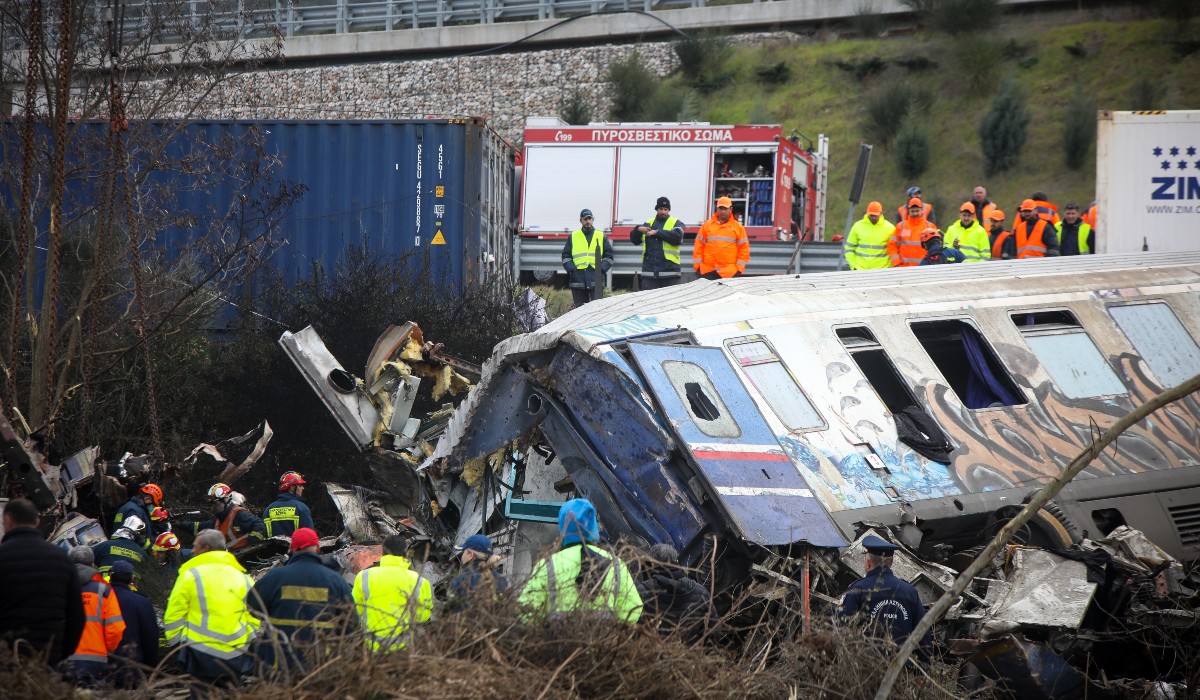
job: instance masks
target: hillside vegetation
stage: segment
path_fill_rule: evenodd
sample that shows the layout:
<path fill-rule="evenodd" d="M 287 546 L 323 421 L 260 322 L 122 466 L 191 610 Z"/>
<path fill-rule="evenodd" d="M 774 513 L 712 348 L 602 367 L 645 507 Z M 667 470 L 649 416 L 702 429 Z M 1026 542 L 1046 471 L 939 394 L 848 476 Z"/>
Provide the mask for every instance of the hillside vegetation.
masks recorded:
<path fill-rule="evenodd" d="M 1089 13 L 1055 14 L 1004 18 L 987 33 L 954 36 L 931 30 L 894 38 L 785 42 L 761 46 L 728 46 L 698 79 L 675 74 L 660 86 L 665 91 L 688 92 L 681 115 L 721 123 L 775 122 L 814 138 L 822 132 L 831 139 L 827 237 L 843 232 L 849 204 L 847 200 L 860 142 L 870 142 L 863 124 L 869 101 L 894 102 L 897 115 L 904 113 L 906 93 L 924 106 L 917 119 L 929 127 L 931 149 L 928 169 L 917 177 L 905 177 L 898 171 L 895 145 L 888 147 L 876 143 L 862 202 L 855 212 L 861 218 L 867 201 L 878 199 L 890 213 L 900 204 L 908 186 L 919 184 L 938 210 L 940 225 L 947 225 L 977 183 L 987 186 L 990 198 L 1012 217 L 1018 201 L 1041 189 L 1060 205 L 1073 200 L 1086 207 L 1095 197 L 1095 142 L 1077 170 L 1069 170 L 1061 143 L 1068 108 L 1074 99 L 1092 99 L 1097 109 L 1200 109 L 1200 47 L 1194 27 L 1168 20 L 1092 21 Z M 1014 80 L 1026 94 L 1031 117 L 1026 143 L 1014 168 L 987 176 L 978 133 L 980 124 L 1003 80 Z"/>

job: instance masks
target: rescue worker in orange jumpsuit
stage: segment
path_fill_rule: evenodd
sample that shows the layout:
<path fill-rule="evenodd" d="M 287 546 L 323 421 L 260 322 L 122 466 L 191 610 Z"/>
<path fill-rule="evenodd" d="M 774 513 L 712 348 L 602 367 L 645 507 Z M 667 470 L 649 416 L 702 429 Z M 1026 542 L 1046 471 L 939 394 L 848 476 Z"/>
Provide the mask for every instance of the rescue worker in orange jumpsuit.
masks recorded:
<path fill-rule="evenodd" d="M 911 217 L 911 200 L 915 198 L 923 202 L 922 191 L 919 186 L 913 186 L 907 189 L 906 196 L 910 204 L 898 206 L 895 223 L 899 225 L 906 219 Z M 936 218 L 932 204 L 922 203 L 922 217 L 930 224 L 935 224 Z"/>
<path fill-rule="evenodd" d="M 701 226 L 694 243 L 693 256 L 693 267 L 701 279 L 715 280 L 743 275 L 750 256 L 750 246 L 744 227 L 732 215 L 732 200 L 728 197 L 720 197 L 717 201 L 715 214 Z"/>
<path fill-rule="evenodd" d="M 1013 231 L 1016 242 L 1016 258 L 1021 259 L 1058 256 L 1060 252 L 1058 237 L 1055 226 L 1047 219 L 1040 218 L 1036 201 L 1027 198 L 1021 204 L 1018 214 L 1018 222 Z"/>
<path fill-rule="evenodd" d="M 887 252 L 894 267 L 918 266 L 924 258 L 926 253 L 921 241 L 922 234 L 932 224 L 924 218 L 924 206 L 919 198 L 914 197 L 909 200 L 908 215 L 902 222 L 898 224 L 887 244 Z"/>

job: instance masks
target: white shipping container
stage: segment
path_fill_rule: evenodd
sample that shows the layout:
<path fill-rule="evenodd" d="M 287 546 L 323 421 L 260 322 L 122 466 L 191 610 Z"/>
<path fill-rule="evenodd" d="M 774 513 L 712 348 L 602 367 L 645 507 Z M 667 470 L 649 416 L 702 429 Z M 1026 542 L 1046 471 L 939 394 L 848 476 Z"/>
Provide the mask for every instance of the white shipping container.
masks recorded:
<path fill-rule="evenodd" d="M 1133 112 L 1101 111 L 1098 116 L 1097 155 L 1097 248 L 1099 253 L 1128 253 L 1146 250 L 1157 252 L 1200 250 L 1200 111 L 1155 111 Z"/>

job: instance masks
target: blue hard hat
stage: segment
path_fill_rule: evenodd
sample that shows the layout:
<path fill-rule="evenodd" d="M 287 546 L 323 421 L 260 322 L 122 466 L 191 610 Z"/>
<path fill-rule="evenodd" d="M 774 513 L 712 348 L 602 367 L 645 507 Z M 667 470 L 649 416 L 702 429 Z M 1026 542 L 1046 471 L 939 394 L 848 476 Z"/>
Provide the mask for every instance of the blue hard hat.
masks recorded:
<path fill-rule="evenodd" d="M 464 550 L 470 550 L 489 555 L 493 554 L 493 542 L 486 536 L 481 534 L 477 534 L 471 536 L 456 548 L 460 552 Z"/>
<path fill-rule="evenodd" d="M 588 499 L 577 498 L 565 502 L 560 509 L 558 520 L 559 531 L 563 538 L 563 546 L 585 542 L 598 542 L 600 533 L 598 519 L 594 506 Z"/>

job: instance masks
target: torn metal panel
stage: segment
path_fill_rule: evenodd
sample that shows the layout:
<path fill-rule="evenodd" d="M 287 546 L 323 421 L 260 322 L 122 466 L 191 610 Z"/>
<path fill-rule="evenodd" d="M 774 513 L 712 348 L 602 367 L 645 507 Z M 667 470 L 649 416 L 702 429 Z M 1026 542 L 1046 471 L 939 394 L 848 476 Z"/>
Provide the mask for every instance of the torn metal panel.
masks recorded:
<path fill-rule="evenodd" d="M 268 422 L 264 420 L 258 428 L 238 438 L 234 438 L 226 441 L 235 445 L 243 443 L 256 434 L 260 434 L 251 453 L 239 464 L 235 466 L 231 463 L 224 469 L 217 480 L 224 483 L 230 483 L 244 474 L 260 459 L 274 434 Z"/>
<path fill-rule="evenodd" d="M 55 506 L 62 489 L 56 469 L 53 481 L 47 479 L 41 467 L 41 460 L 35 454 L 28 450 L 7 419 L 0 415 L 0 455 L 10 472 L 19 481 L 22 495 L 31 500 L 40 511 L 47 511 Z"/>
<path fill-rule="evenodd" d="M 368 357 L 363 376 L 373 384 L 367 389 L 373 394 L 381 388 L 374 384 L 380 375 L 384 363 L 401 352 L 415 329 L 420 333 L 419 329 L 414 322 L 407 322 L 399 326 L 391 325 L 377 339 Z"/>
<path fill-rule="evenodd" d="M 1093 545 L 1110 553 L 1117 563 L 1128 570 L 1150 575 L 1176 562 L 1173 558 L 1146 537 L 1141 531 L 1122 525 L 1111 531 L 1107 537 L 1094 541 Z"/>
<path fill-rule="evenodd" d="M 344 527 L 351 540 L 357 542 L 380 542 L 383 538 L 376 527 L 365 503 L 354 489 L 330 482 L 325 482 L 325 487 L 336 508 L 342 517 Z"/>
<path fill-rule="evenodd" d="M 1028 641 L 1016 635 L 1008 634 L 1001 638 L 983 643 L 969 659 L 984 676 L 1000 681 L 1015 696 L 1025 699 L 1054 700 L 1060 698 L 1072 697 L 1084 688 L 1087 682 L 1085 676 L 1052 650 L 1047 645 Z"/>
<path fill-rule="evenodd" d="M 78 546 L 92 546 L 108 540 L 103 528 L 97 520 L 78 513 L 68 513 L 64 520 L 56 528 L 48 539 L 52 543 L 69 547 Z"/>
<path fill-rule="evenodd" d="M 1089 582 L 1086 564 L 1061 557 L 1045 550 L 1016 547 L 1011 549 L 1010 571 L 1003 594 L 994 604 L 983 624 L 984 636 L 992 636 L 1023 627 L 1041 627 L 1078 629 L 1096 590 L 1096 584 Z"/>
<path fill-rule="evenodd" d="M 343 368 L 330 353 L 311 325 L 294 334 L 287 330 L 280 338 L 278 342 L 315 392 L 334 415 L 339 424 L 350 438 L 361 450 L 374 443 L 374 431 L 380 420 L 380 416 L 360 381 Z"/>
<path fill-rule="evenodd" d="M 64 482 L 74 487 L 90 482 L 95 473 L 96 465 L 99 460 L 100 450 L 99 446 L 92 446 L 79 451 L 68 457 L 61 466 L 61 477 Z"/>

